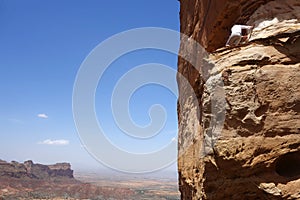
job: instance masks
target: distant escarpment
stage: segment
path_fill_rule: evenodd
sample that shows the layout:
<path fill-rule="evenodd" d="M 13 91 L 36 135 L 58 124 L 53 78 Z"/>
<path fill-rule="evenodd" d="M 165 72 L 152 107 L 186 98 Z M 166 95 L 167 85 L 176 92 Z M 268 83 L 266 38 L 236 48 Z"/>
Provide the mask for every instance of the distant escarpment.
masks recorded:
<path fill-rule="evenodd" d="M 71 170 L 71 165 L 68 163 L 58 163 L 54 165 L 50 165 L 34 164 L 31 160 L 23 162 L 25 163 L 20 163 L 13 161 L 10 163 L 3 161 L 0 160 L 0 177 L 23 178 L 41 179 L 45 179 L 64 178 L 73 179 L 73 170 Z"/>
<path fill-rule="evenodd" d="M 73 176 L 73 172 L 69 163 L 60 163 L 53 165 L 47 165 L 35 164 L 31 161 L 27 161 L 23 163 L 13 162 L 10 163 L 0 160 L 0 200 L 25 200 L 32 199 L 30 200 L 53 199 L 67 199 L 71 200 L 88 199 L 100 200 L 113 199 L 119 200 L 128 199 L 128 195 L 132 200 L 137 198 L 131 198 L 135 193 L 129 189 L 125 188 L 101 187 L 76 180 Z"/>
<path fill-rule="evenodd" d="M 189 43 L 182 41 L 180 49 L 180 55 L 190 55 L 194 60 L 195 66 L 180 57 L 178 64 L 178 72 L 186 78 L 188 82 L 178 79 L 179 92 L 178 107 L 179 130 L 178 147 L 178 165 L 181 200 L 194 200 L 203 199 L 220 200 L 229 199 L 233 200 L 282 199 L 300 199 L 300 0 L 181 0 L 180 18 L 181 22 L 181 32 L 200 43 L 207 52 L 203 53 Z M 226 41 L 230 34 L 230 29 L 235 24 L 245 24 L 255 26 L 249 43 L 237 47 L 224 48 Z M 194 91 L 189 91 L 190 85 Z"/>

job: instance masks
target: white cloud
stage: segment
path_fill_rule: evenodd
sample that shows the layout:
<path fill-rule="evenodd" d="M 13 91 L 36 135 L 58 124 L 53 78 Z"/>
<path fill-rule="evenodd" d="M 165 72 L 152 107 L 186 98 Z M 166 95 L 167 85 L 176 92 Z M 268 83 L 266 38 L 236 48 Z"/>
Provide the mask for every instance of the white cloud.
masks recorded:
<path fill-rule="evenodd" d="M 40 114 L 38 114 L 37 117 L 45 119 L 49 118 L 48 117 L 46 114 L 42 113 Z"/>
<path fill-rule="evenodd" d="M 38 144 L 49 145 L 57 145 L 61 146 L 68 145 L 70 142 L 67 140 L 62 139 L 60 140 L 54 140 L 48 139 L 41 142 L 38 142 Z"/>

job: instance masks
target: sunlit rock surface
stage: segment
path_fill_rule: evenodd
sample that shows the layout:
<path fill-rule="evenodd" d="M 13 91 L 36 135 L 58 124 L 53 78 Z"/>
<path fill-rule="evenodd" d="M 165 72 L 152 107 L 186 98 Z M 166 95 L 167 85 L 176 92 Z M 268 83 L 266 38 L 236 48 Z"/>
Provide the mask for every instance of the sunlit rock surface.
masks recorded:
<path fill-rule="evenodd" d="M 180 57 L 177 70 L 187 78 L 194 91 L 187 91 L 188 87 L 184 81 L 178 80 L 180 94 L 178 106 L 179 132 L 179 143 L 178 164 L 181 198 L 186 200 L 193 199 L 300 199 L 300 59 L 300 0 L 253 1 L 193 0 L 181 0 L 181 32 L 198 41 L 209 53 L 204 55 L 195 53 L 194 49 L 182 43 L 180 51 L 184 54 L 194 55 L 199 64 L 195 67 Z M 230 33 L 230 29 L 234 23 L 241 23 L 255 26 L 249 43 L 233 48 L 223 48 Z M 196 93 L 197 99 L 192 98 L 192 92 Z"/>

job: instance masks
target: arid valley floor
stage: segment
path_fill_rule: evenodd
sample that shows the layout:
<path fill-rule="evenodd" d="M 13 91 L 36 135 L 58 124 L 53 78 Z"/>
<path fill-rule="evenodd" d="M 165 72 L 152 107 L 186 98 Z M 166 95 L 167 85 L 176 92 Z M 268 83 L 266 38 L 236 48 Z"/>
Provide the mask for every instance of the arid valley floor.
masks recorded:
<path fill-rule="evenodd" d="M 179 198 L 176 173 L 175 171 L 170 173 L 166 172 L 151 174 L 138 175 L 126 174 L 111 171 L 103 170 L 90 171 L 86 170 L 73 172 L 69 163 L 59 163 L 52 165 L 46 165 L 36 164 L 31 161 L 27 161 L 23 163 L 0 161 L 0 200 L 13 200 L 18 199 L 22 200 L 33 199 L 37 200 L 46 199 L 73 199 L 110 200 L 178 200 Z"/>

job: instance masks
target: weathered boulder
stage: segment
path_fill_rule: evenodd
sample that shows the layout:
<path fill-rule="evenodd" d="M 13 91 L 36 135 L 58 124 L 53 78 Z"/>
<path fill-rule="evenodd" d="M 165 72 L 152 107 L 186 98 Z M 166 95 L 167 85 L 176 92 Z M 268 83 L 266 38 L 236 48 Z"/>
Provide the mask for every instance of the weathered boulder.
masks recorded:
<path fill-rule="evenodd" d="M 181 0 L 181 31 L 197 41 L 210 53 L 206 54 L 195 54 L 194 49 L 182 44 L 180 51 L 184 54 L 193 54 L 199 65 L 193 66 L 180 57 L 177 70 L 187 78 L 194 91 L 187 91 L 188 86 L 182 81 L 178 81 L 180 94 L 178 108 L 179 130 L 179 142 L 178 165 L 180 190 L 183 199 L 300 199 L 300 193 L 300 22 L 300 4 L 299 0 L 247 1 L 197 0 L 191 1 Z M 250 42 L 241 46 L 233 48 L 221 48 L 225 43 L 230 33 L 230 28 L 235 23 L 243 23 L 255 26 Z M 196 93 L 197 99 L 191 100 L 192 93 Z"/>

